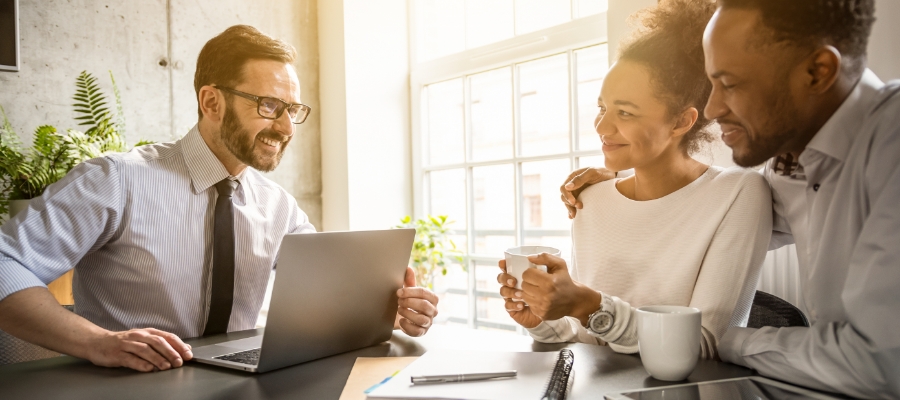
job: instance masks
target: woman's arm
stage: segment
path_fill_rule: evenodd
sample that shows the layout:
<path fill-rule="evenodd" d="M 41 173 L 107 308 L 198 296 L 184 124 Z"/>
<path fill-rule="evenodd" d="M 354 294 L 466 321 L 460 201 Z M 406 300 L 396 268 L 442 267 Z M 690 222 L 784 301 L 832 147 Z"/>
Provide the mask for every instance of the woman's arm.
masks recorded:
<path fill-rule="evenodd" d="M 710 359 L 718 358 L 716 350 L 718 342 L 729 326 L 738 326 L 746 320 L 754 295 L 760 267 L 764 259 L 770 238 L 772 226 L 770 189 L 761 175 L 755 174 L 743 174 L 735 188 L 737 192 L 716 231 L 703 259 L 689 306 L 702 310 L 701 333 L 701 357 Z M 616 311 L 615 325 L 606 334 L 598 336 L 601 340 L 607 341 L 614 350 L 621 353 L 636 353 L 638 341 L 635 309 L 627 302 L 614 296 L 610 296 Z"/>
<path fill-rule="evenodd" d="M 728 327 L 744 324 L 751 308 L 761 266 L 765 258 L 772 230 L 772 211 L 770 190 L 764 179 L 757 174 L 745 174 L 737 187 L 739 190 L 716 232 L 704 257 L 694 290 L 690 305 L 702 310 L 702 326 L 701 353 L 704 358 L 718 358 L 717 346 Z"/>
<path fill-rule="evenodd" d="M 605 345 L 603 341 L 589 334 L 587 330 L 580 323 L 580 321 L 572 317 L 565 317 L 555 320 L 548 320 L 533 328 L 526 328 L 530 335 L 537 341 L 545 343 L 573 343 L 571 342 Z"/>

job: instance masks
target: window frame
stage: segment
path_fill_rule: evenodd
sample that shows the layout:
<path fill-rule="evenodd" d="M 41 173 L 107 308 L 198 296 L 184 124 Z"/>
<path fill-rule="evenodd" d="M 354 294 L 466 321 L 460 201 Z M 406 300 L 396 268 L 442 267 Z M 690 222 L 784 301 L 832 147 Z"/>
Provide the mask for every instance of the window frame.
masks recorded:
<path fill-rule="evenodd" d="M 578 113 L 575 50 L 608 43 L 607 24 L 607 12 L 572 20 L 566 23 L 421 63 L 416 63 L 415 2 L 410 0 L 409 24 L 410 28 L 410 90 L 413 209 L 416 216 L 423 216 L 430 211 L 430 183 L 426 179 L 428 172 L 461 168 L 465 171 L 466 197 L 465 233 L 467 244 L 463 260 L 468 269 L 467 290 L 449 289 L 447 293 L 465 295 L 468 299 L 468 318 L 464 321 L 452 316 L 450 322 L 465 323 L 471 328 L 485 327 L 509 330 L 513 328 L 520 333 L 524 332 L 518 325 L 481 320 L 477 317 L 477 298 L 482 297 L 500 298 L 499 293 L 479 291 L 476 286 L 476 263 L 496 263 L 501 257 L 475 253 L 473 167 L 512 164 L 514 169 L 515 207 L 516 225 L 514 229 L 517 244 L 524 244 L 525 232 L 522 191 L 523 187 L 522 163 L 538 161 L 568 159 L 571 170 L 576 168 L 580 158 L 602 155 L 601 150 L 578 150 Z M 569 64 L 569 152 L 548 155 L 521 156 L 521 141 L 518 64 L 565 53 Z M 471 116 L 470 92 L 468 76 L 504 67 L 511 68 L 513 107 L 513 157 L 487 161 L 471 161 Z M 429 150 L 426 134 L 427 110 L 421 100 L 426 85 L 461 78 L 463 82 L 464 161 L 460 163 L 440 165 L 425 165 Z M 571 232 L 567 230 L 547 230 L 545 234 L 567 236 Z"/>

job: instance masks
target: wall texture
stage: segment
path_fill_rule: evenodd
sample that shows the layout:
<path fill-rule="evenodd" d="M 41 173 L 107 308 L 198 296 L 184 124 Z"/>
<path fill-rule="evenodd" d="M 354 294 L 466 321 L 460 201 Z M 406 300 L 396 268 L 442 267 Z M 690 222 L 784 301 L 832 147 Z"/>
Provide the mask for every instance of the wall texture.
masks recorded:
<path fill-rule="evenodd" d="M 102 87 L 112 96 L 108 70 L 114 74 L 122 96 L 127 124 L 127 143 L 134 143 L 141 139 L 160 141 L 174 140 L 184 135 L 197 121 L 193 77 L 197 55 L 207 40 L 234 24 L 249 24 L 272 36 L 285 40 L 297 47 L 299 58 L 295 64 L 301 83 L 303 101 L 313 109 L 311 116 L 298 130 L 278 169 L 268 175 L 295 196 L 316 226 L 321 228 L 321 159 L 320 152 L 317 15 L 316 0 L 263 0 L 252 2 L 237 0 L 202 1 L 198 0 L 149 0 L 135 1 L 113 0 L 20 0 L 20 27 L 21 67 L 19 73 L 0 72 L 0 102 L 24 143 L 30 143 L 34 127 L 49 123 L 60 128 L 76 128 L 71 98 L 75 91 L 74 81 L 80 71 L 87 70 L 99 78 Z"/>
<path fill-rule="evenodd" d="M 868 48 L 869 67 L 884 81 L 900 79 L 900 46 L 895 42 L 900 35 L 900 1 L 894 0 L 876 0 L 876 22 L 873 29 Z"/>

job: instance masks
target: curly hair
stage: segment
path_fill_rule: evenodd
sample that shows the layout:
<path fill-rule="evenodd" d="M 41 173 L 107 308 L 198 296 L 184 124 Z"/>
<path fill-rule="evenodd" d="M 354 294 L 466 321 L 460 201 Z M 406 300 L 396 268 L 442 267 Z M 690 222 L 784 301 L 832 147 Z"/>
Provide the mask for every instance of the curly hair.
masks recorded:
<path fill-rule="evenodd" d="M 215 84 L 226 86 L 234 86 L 240 83 L 243 75 L 243 66 L 250 60 L 272 60 L 287 63 L 293 63 L 297 55 L 295 48 L 289 44 L 281 40 L 273 38 L 248 25 L 236 25 L 228 28 L 220 34 L 207 42 L 202 49 L 198 57 L 194 81 L 195 91 L 199 97 L 199 91 L 203 86 Z M 203 116 L 198 103 L 198 114 L 201 120 Z"/>
<path fill-rule="evenodd" d="M 698 110 L 699 114 L 696 122 L 684 136 L 679 146 L 688 154 L 694 154 L 700 151 L 704 143 L 712 142 L 716 136 L 707 129 L 713 123 L 705 117 L 703 111 L 713 87 L 706 75 L 702 42 L 703 33 L 716 8 L 712 0 L 661 0 L 657 5 L 642 10 L 630 17 L 633 21 L 637 21 L 637 28 L 631 37 L 620 47 L 618 59 L 636 62 L 648 68 L 651 76 L 651 84 L 657 94 L 666 104 L 671 115 L 675 116 L 692 107 Z"/>
<path fill-rule="evenodd" d="M 763 26 L 767 28 L 768 34 L 764 39 L 776 43 L 788 43 L 805 48 L 812 48 L 825 44 L 834 46 L 849 62 L 849 72 L 854 75 L 862 73 L 865 65 L 867 44 L 875 19 L 875 0 L 718 0 L 718 5 L 723 8 L 751 9 L 760 11 Z"/>

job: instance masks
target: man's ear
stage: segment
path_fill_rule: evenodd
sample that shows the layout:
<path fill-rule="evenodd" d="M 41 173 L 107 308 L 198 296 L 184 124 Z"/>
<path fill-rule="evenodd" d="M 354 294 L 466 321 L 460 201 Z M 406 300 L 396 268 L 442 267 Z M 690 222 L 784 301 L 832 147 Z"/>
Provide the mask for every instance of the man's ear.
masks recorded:
<path fill-rule="evenodd" d="M 805 72 L 808 88 L 811 94 L 820 95 L 832 88 L 840 75 L 841 71 L 841 63 L 842 57 L 839 51 L 832 46 L 823 46 L 818 49 L 809 56 L 806 61 Z"/>
<path fill-rule="evenodd" d="M 675 124 L 672 131 L 672 137 L 677 138 L 682 136 L 689 132 L 699 117 L 699 113 L 697 109 L 693 107 L 690 107 L 683 111 L 680 115 L 676 117 Z"/>
<path fill-rule="evenodd" d="M 220 122 L 225 114 L 226 106 L 222 92 L 212 86 L 208 85 L 201 87 L 198 93 L 198 100 L 199 106 L 204 118 L 214 122 Z"/>

